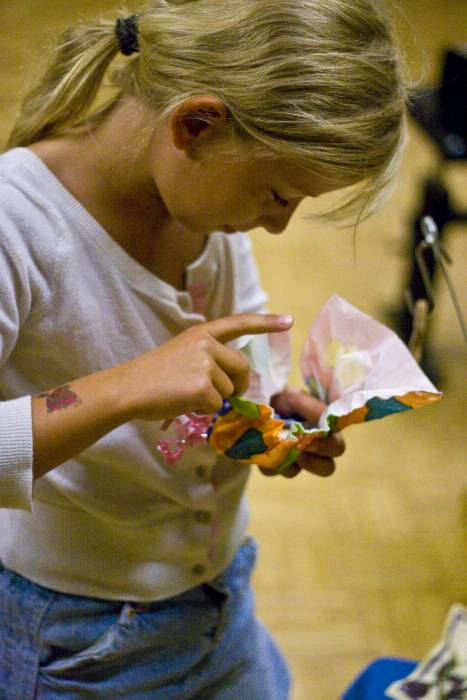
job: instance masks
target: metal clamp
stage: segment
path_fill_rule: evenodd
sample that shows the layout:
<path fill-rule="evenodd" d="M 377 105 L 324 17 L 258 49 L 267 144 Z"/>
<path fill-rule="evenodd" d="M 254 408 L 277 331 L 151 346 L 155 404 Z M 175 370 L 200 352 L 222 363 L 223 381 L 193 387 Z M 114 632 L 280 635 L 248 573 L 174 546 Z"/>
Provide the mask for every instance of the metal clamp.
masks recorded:
<path fill-rule="evenodd" d="M 455 290 L 447 269 L 447 265 L 452 265 L 452 260 L 441 242 L 437 225 L 432 217 L 426 215 L 421 222 L 421 228 L 424 238 L 419 244 L 415 251 L 416 262 L 424 285 L 425 297 L 414 301 L 411 290 L 406 290 L 404 295 L 407 306 L 414 319 L 414 326 L 412 336 L 409 342 L 409 347 L 418 361 L 420 361 L 423 343 L 427 325 L 427 315 L 432 312 L 436 305 L 433 287 L 425 258 L 426 251 L 430 250 L 437 264 L 440 268 L 445 278 L 466 345 L 467 345 L 467 328 Z"/>

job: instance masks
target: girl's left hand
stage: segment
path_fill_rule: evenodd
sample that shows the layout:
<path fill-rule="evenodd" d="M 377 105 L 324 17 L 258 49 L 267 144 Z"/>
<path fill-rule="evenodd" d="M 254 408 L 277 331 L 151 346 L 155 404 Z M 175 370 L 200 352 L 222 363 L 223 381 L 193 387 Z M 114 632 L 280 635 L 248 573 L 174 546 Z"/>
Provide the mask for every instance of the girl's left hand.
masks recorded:
<path fill-rule="evenodd" d="M 295 478 L 302 470 L 307 471 L 319 476 L 324 477 L 332 475 L 335 470 L 335 463 L 334 458 L 341 456 L 345 450 L 345 443 L 340 433 L 333 433 L 328 438 L 315 440 L 300 456 L 295 463 L 279 474 L 287 478 Z M 316 424 L 321 414 L 327 406 L 307 392 L 293 387 L 286 387 L 283 392 L 272 397 L 271 402 L 272 407 L 283 417 L 290 417 L 294 415 L 301 415 L 304 421 Z M 266 469 L 260 469 L 265 476 L 274 476 Z"/>

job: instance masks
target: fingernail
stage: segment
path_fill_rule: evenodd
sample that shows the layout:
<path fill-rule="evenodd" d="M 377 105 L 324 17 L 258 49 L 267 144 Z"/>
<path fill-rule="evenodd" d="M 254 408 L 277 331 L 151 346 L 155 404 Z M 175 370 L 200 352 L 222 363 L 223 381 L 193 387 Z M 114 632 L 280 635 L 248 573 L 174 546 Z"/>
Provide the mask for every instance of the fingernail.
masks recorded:
<path fill-rule="evenodd" d="M 293 324 L 294 320 L 294 319 L 292 315 L 282 315 L 278 317 L 278 325 L 284 328 L 288 328 Z"/>

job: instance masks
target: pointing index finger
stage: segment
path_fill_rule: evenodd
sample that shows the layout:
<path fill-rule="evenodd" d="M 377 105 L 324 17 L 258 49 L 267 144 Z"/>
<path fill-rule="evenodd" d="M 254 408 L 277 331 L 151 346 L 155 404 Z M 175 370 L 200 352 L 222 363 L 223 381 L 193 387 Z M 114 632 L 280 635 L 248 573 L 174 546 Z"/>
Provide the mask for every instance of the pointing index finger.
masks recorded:
<path fill-rule="evenodd" d="M 270 333 L 288 330 L 293 324 L 294 320 L 292 316 L 288 315 L 266 314 L 238 314 L 211 321 L 206 324 L 206 328 L 211 335 L 221 343 L 225 343 L 235 339 L 244 335 Z"/>

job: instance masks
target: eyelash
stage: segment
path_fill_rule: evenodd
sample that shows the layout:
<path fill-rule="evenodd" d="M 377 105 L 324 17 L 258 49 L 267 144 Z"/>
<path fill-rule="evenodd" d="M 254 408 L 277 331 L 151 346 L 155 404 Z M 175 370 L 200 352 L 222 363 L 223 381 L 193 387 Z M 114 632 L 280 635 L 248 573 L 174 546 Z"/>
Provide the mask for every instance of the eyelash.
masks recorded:
<path fill-rule="evenodd" d="M 275 190 L 272 190 L 272 193 L 275 204 L 276 203 L 280 206 L 285 208 L 289 205 L 288 201 L 281 198 Z"/>

